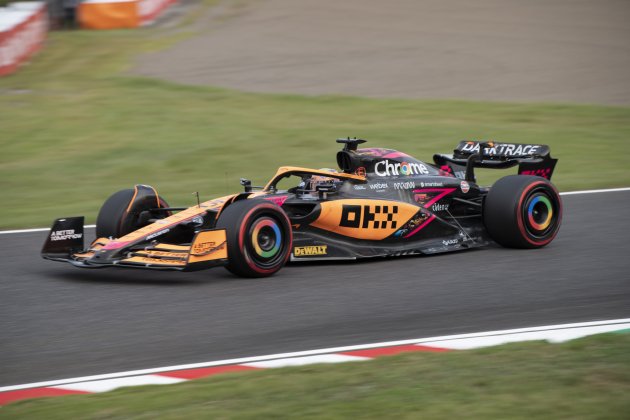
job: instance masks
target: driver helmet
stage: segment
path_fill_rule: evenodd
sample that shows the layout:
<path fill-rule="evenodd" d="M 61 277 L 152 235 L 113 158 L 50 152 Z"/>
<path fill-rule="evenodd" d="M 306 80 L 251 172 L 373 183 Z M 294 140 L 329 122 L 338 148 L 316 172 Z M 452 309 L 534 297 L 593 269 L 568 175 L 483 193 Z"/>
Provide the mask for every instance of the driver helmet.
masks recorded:
<path fill-rule="evenodd" d="M 328 177 L 321 175 L 311 175 L 307 181 L 305 186 L 305 190 L 316 191 L 317 186 L 324 185 L 329 185 L 334 183 L 336 179 L 332 177 Z M 337 171 L 333 169 L 327 168 L 322 168 L 318 170 L 333 173 L 337 173 Z"/>

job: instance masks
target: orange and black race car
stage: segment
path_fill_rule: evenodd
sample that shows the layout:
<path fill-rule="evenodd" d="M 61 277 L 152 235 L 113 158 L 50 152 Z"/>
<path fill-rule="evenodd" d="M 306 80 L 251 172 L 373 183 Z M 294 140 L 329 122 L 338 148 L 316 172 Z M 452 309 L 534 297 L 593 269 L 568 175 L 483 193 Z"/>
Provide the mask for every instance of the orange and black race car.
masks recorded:
<path fill-rule="evenodd" d="M 559 230 L 562 214 L 562 203 L 556 188 L 549 182 L 556 163 L 546 145 L 461 141 L 452 154 L 435 154 L 431 165 L 398 151 L 381 148 L 357 148 L 365 139 L 338 139 L 345 147 L 336 154 L 340 170 L 281 167 L 265 187 L 253 187 L 250 181 L 242 179 L 243 192 L 210 200 L 188 208 L 171 208 L 153 187 L 142 185 L 117 192 L 106 200 L 97 217 L 96 240 L 84 249 L 84 217 L 56 219 L 43 248 L 41 256 L 50 260 L 67 262 L 78 267 L 94 268 L 116 266 L 155 269 L 196 270 L 222 265 L 239 276 L 262 277 L 275 273 L 289 261 L 343 260 L 416 254 L 431 254 L 475 248 L 495 242 L 507 247 L 538 248 L 550 244 Z M 487 189 L 476 184 L 474 168 L 507 168 L 518 166 L 518 175 L 505 176 Z"/>

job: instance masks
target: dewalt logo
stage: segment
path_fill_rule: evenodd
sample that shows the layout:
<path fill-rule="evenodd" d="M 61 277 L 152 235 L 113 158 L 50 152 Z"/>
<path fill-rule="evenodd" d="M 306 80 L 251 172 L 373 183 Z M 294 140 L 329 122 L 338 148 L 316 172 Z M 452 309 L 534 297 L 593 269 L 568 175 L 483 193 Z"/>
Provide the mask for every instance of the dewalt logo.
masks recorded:
<path fill-rule="evenodd" d="M 327 245 L 320 245 L 318 246 L 314 246 L 294 247 L 293 253 L 295 257 L 310 256 L 323 255 L 327 255 Z"/>

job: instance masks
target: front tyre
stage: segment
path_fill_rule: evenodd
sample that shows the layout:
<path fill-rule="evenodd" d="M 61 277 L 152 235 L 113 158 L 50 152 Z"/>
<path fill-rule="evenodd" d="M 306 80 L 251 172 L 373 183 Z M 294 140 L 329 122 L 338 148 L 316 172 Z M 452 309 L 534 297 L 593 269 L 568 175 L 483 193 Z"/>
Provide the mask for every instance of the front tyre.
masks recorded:
<path fill-rule="evenodd" d="M 485 199 L 483 211 L 483 217 L 486 228 L 492 239 L 504 247 L 519 248 L 540 248 L 550 243 L 555 237 L 560 227 L 562 216 L 562 204 L 558 191 L 547 179 L 533 176 L 511 175 L 500 179 L 493 185 Z"/>
<path fill-rule="evenodd" d="M 119 238 L 131 232 L 149 224 L 151 219 L 157 219 L 169 216 L 171 212 L 151 212 L 152 209 L 169 207 L 165 200 L 160 197 L 152 187 L 142 185 L 138 185 L 131 189 L 127 189 L 116 192 L 107 199 L 101 208 L 98 214 L 96 224 L 96 233 L 97 237 L 104 237 Z"/>
<path fill-rule="evenodd" d="M 248 199 L 232 203 L 222 211 L 215 227 L 226 229 L 228 256 L 229 261 L 226 267 L 230 272 L 243 277 L 264 277 L 269 276 L 280 270 L 286 263 L 290 255 L 292 243 L 292 232 L 289 219 L 281 208 L 274 204 L 265 200 L 256 199 L 246 200 Z"/>

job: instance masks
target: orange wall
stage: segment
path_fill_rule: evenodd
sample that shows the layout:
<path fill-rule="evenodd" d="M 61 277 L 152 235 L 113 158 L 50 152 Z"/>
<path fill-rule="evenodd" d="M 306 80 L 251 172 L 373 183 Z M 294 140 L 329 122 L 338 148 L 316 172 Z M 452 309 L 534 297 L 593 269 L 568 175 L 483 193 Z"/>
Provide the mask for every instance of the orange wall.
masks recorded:
<path fill-rule="evenodd" d="M 91 29 L 105 29 L 128 28 L 134 28 L 150 22 L 158 16 L 170 5 L 177 0 L 145 0 L 111 1 L 103 0 L 89 1 L 89 0 L 80 4 L 78 14 L 79 21 L 82 28 Z"/>

